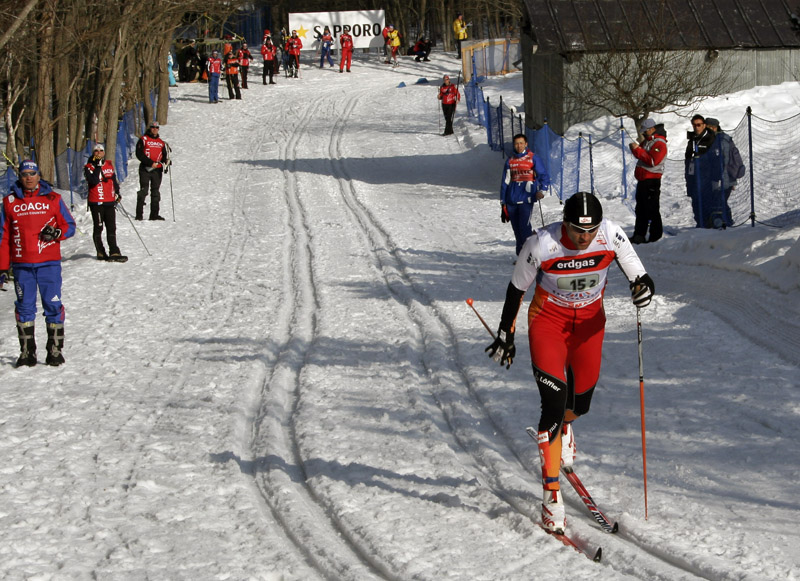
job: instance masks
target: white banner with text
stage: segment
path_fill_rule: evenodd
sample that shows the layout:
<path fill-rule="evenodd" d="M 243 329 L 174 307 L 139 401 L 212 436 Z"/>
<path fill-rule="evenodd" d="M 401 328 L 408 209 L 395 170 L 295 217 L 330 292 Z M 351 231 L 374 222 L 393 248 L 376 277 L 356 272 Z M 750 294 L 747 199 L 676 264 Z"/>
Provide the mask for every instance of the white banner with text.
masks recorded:
<path fill-rule="evenodd" d="M 385 21 L 385 10 L 363 10 L 358 11 L 323 12 L 307 13 L 289 13 L 289 32 L 296 30 L 303 43 L 304 50 L 315 50 L 319 48 L 319 39 L 327 25 L 335 40 L 334 48 L 339 48 L 338 37 L 345 29 L 353 38 L 354 48 L 382 47 L 384 43 L 382 32 Z"/>

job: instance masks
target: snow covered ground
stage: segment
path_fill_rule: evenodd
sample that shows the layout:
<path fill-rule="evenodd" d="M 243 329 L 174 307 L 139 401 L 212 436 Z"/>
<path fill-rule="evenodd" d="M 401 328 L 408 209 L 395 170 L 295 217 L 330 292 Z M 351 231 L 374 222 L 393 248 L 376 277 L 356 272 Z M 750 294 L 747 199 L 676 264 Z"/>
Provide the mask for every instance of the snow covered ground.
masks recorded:
<path fill-rule="evenodd" d="M 497 191 L 503 159 L 485 145 L 484 130 L 457 118 L 457 138 L 441 138 L 436 88 L 443 73 L 457 74 L 456 60 L 437 53 L 429 64 L 405 60 L 395 71 L 375 61 L 357 60 L 351 74 L 305 66 L 302 79 L 261 86 L 258 67 L 242 100 L 208 105 L 206 84 L 179 85 L 162 135 L 174 149 L 174 169 L 163 185 L 165 222 L 136 222 L 149 255 L 124 217 L 118 216 L 120 246 L 130 262 L 110 265 L 95 261 L 89 214 L 76 207 L 81 233 L 64 244 L 64 302 L 67 308 L 65 366 L 13 369 L 18 347 L 13 320 L 13 292 L 0 293 L 5 319 L 0 345 L 3 410 L 0 422 L 0 577 L 11 580 L 491 580 L 570 579 L 713 580 L 800 580 L 800 494 L 800 404 L 797 397 L 800 356 L 800 222 L 779 230 L 760 226 L 701 232 L 686 226 L 686 197 L 662 202 L 665 225 L 678 226 L 677 235 L 637 248 L 659 294 L 642 314 L 647 431 L 648 513 L 645 521 L 635 312 L 622 273 L 613 272 L 606 296 L 608 322 L 601 378 L 590 413 L 576 423 L 577 471 L 602 509 L 621 523 L 619 535 L 603 534 L 572 490 L 565 487 L 569 531 L 604 549 L 603 562 L 595 563 L 554 541 L 537 526 L 541 488 L 536 447 L 524 430 L 538 420 L 539 404 L 530 369 L 525 332 L 518 334 L 519 357 L 509 371 L 491 364 L 483 352 L 490 338 L 464 300 L 469 297 L 492 327 L 496 327 L 513 260 L 513 234 L 499 219 Z M 605 198 L 605 214 L 631 230 L 633 217 L 619 199 Z M 124 204 L 132 210 L 137 186 L 132 178 L 123 184 Z M 545 221 L 559 220 L 559 201 L 544 199 Z M 742 109 L 749 93 L 725 100 Z M 44 346 L 44 324 L 40 318 L 37 340 Z M 765 104 L 772 93 L 762 88 L 756 91 Z"/>

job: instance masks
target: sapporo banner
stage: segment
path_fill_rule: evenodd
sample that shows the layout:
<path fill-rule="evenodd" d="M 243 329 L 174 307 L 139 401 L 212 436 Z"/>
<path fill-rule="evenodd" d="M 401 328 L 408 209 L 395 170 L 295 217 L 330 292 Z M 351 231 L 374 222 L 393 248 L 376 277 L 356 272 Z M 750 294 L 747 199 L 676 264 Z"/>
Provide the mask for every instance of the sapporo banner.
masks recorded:
<path fill-rule="evenodd" d="M 385 10 L 364 10 L 357 11 L 322 12 L 308 13 L 289 13 L 289 31 L 296 30 L 303 43 L 303 50 L 315 50 L 319 48 L 319 39 L 327 25 L 335 40 L 334 48 L 339 48 L 338 37 L 345 29 L 353 38 L 354 48 L 382 47 L 384 43 L 382 32 L 385 21 Z"/>

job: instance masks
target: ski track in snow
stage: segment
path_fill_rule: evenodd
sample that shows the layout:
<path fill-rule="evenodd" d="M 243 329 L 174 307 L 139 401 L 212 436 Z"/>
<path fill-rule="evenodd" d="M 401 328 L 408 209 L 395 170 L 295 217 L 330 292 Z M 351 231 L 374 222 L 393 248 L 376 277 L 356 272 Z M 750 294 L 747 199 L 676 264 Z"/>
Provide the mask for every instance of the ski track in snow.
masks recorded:
<path fill-rule="evenodd" d="M 311 70 L 301 86 L 284 79 L 280 98 L 255 85 L 244 101 L 206 107 L 203 85 L 182 85 L 175 118 L 204 114 L 228 124 L 215 143 L 199 140 L 176 145 L 173 171 L 183 190 L 205 192 L 201 223 L 209 215 L 214 241 L 201 246 L 202 254 L 174 252 L 128 261 L 138 277 L 112 278 L 105 295 L 69 303 L 68 364 L 60 369 L 11 370 L 17 382 L 7 395 L 5 495 L 13 501 L 0 508 L 0 516 L 14 523 L 3 531 L 0 570 L 9 579 L 262 579 L 271 581 L 454 580 L 486 581 L 548 578 L 572 569 L 581 579 L 746 580 L 759 578 L 761 556 L 749 555 L 755 533 L 739 528 L 758 521 L 737 513 L 761 509 L 774 520 L 787 499 L 765 508 L 747 495 L 723 499 L 731 518 L 710 514 L 721 530 L 696 530 L 674 503 L 694 487 L 681 478 L 735 479 L 745 490 L 775 473 L 750 469 L 743 476 L 723 474 L 722 461 L 705 472 L 654 437 L 651 488 L 651 515 L 661 511 L 664 527 L 645 523 L 638 512 L 637 459 L 620 458 L 612 437 L 637 438 L 638 423 L 610 406 L 630 403 L 631 395 L 609 399 L 607 385 L 622 381 L 631 360 L 609 361 L 631 308 L 626 287 L 613 272 L 605 306 L 610 316 L 598 402 L 579 433 L 580 476 L 607 515 L 621 523 L 619 535 L 603 534 L 565 481 L 570 533 L 604 549 L 604 562 L 595 565 L 551 539 L 538 526 L 541 490 L 538 452 L 520 423 L 536 420 L 538 398 L 528 366 L 526 336 L 518 336 L 519 361 L 508 371 L 488 364 L 483 348 L 489 339 L 458 295 L 470 287 L 489 324 L 496 321 L 511 267 L 506 257 L 512 246 L 454 224 L 427 216 L 464 203 L 457 216 L 496 216 L 496 199 L 470 183 L 475 173 L 450 186 L 469 167 L 472 134 L 457 121 L 460 140 L 419 146 L 431 137 L 433 104 L 423 88 L 347 85 L 340 74 L 322 84 Z M 697 329 L 665 331 L 663 311 L 688 328 L 698 320 L 722 341 L 735 335 L 735 348 L 782 358 L 790 369 L 800 362 L 799 312 L 782 291 L 732 267 L 670 261 L 663 252 L 651 258 L 649 245 L 638 248 L 660 291 L 652 307 L 663 322 L 646 329 L 646 375 L 655 359 L 659 385 L 680 388 L 682 370 L 649 351 L 651 338 L 705 341 Z M 716 399 L 720 420 L 753 433 L 754 454 L 769 449 L 770 438 L 795 441 L 790 411 L 777 410 L 774 422 L 765 404 L 741 410 L 750 393 Z M 652 396 L 663 404 L 651 418 L 692 455 L 714 428 L 697 427 L 693 406 L 708 405 L 700 393 L 682 391 L 688 413 L 662 406 L 670 397 L 655 389 Z M 65 288 L 74 289 L 105 265 L 87 264 L 85 239 L 65 251 Z M 160 239 L 165 246 L 177 235 L 190 247 L 199 225 L 136 223 L 150 243 L 161 225 L 175 227 Z M 27 380 L 52 377 L 54 401 L 27 407 Z M 420 170 L 398 188 L 369 172 L 373 162 L 379 172 Z M 137 318 L 136 339 L 127 343 L 114 328 L 124 316 Z M 73 465 L 50 456 L 60 444 L 74 447 Z M 191 170 L 224 160 L 223 176 Z M 432 198 L 416 210 L 414 185 Z M 702 517 L 704 497 L 685 500 Z M 388 136 L 412 154 L 381 145 Z M 673 424 L 685 422 L 701 434 L 685 434 Z M 546 206 L 548 220 L 557 219 L 561 208 Z M 92 371 L 73 364 L 82 359 L 95 361 Z M 778 561 L 793 580 L 791 559 Z M 491 157 L 492 185 L 501 161 Z M 789 545 L 792 536 L 782 533 L 775 546 Z M 280 116 L 265 107 L 281 99 Z M 790 480 L 793 468 L 781 466 L 778 474 Z M 590 444 L 591 428 L 606 441 Z M 126 188 L 135 189 L 135 161 Z M 233 162 L 214 149 L 235 151 Z M 89 417 L 98 425 L 72 427 Z M 757 301 L 740 289 L 757 288 Z M 52 535 L 49 518 L 63 529 Z M 173 319 L 162 318 L 158 300 Z"/>
<path fill-rule="evenodd" d="M 481 487 L 495 499 L 492 511 L 520 515 L 525 518 L 506 517 L 517 532 L 547 538 L 534 523 L 539 519 L 538 461 L 532 447 L 518 451 L 496 422 L 474 389 L 463 362 L 448 355 L 459 351 L 453 327 L 438 311 L 435 300 L 415 285 L 391 237 L 358 198 L 357 188 L 348 175 L 346 162 L 341 160 L 343 136 L 347 133 L 347 120 L 358 106 L 359 96 L 350 96 L 335 115 L 337 122 L 321 136 L 318 132 L 332 112 L 318 104 L 307 106 L 283 150 L 286 205 L 291 234 L 283 251 L 287 259 L 280 319 L 285 340 L 267 374 L 254 427 L 253 456 L 261 458 L 256 477 L 266 503 L 307 561 L 326 579 L 407 579 L 382 556 L 380 541 L 353 530 L 310 475 L 296 423 L 304 391 L 313 388 L 303 383 L 304 367 L 320 340 L 317 321 L 319 301 L 314 259 L 326 251 L 313 244 L 314 235 L 306 217 L 312 214 L 308 203 L 295 174 L 303 169 L 295 157 L 312 124 L 315 128 L 315 140 L 327 140 L 332 176 L 338 184 L 338 196 L 356 235 L 366 245 L 365 252 L 395 302 L 403 307 L 407 326 L 415 330 L 416 375 L 432 388 L 430 396 L 408 387 L 410 400 L 420 402 L 433 398 L 421 413 L 431 414 L 433 403 L 442 416 L 427 419 L 446 432 L 466 472 L 474 476 L 470 486 Z M 613 550 L 612 566 L 620 574 L 649 579 L 715 578 L 715 573 L 624 533 L 613 538 L 581 525 L 575 533 Z M 573 501 L 570 506 L 579 513 L 584 510 L 581 503 Z"/>

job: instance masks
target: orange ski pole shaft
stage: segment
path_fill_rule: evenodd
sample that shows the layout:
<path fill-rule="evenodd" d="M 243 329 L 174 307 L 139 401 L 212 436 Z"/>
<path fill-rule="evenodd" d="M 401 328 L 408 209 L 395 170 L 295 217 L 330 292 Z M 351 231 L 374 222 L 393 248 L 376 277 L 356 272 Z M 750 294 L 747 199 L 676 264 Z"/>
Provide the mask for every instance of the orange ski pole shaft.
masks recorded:
<path fill-rule="evenodd" d="M 467 298 L 465 302 L 467 303 L 479 319 L 490 335 L 495 340 L 495 336 L 493 332 L 487 324 L 483 318 L 474 307 L 472 298 Z"/>

